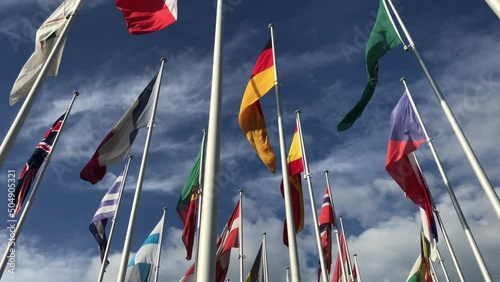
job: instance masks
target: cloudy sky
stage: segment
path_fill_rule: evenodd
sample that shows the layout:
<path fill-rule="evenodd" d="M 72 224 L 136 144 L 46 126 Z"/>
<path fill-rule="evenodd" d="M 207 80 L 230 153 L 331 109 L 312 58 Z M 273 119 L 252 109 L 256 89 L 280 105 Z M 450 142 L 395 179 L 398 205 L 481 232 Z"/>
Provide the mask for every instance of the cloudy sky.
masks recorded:
<path fill-rule="evenodd" d="M 274 175 L 263 165 L 239 128 L 237 117 L 242 96 L 257 57 L 269 37 L 268 23 L 276 24 L 276 49 L 287 147 L 294 131 L 295 109 L 301 109 L 302 124 L 318 210 L 325 186 L 323 170 L 328 169 L 337 213 L 343 215 L 351 255 L 357 252 L 364 281 L 404 281 L 418 254 L 420 224 L 417 209 L 385 171 L 385 160 L 391 112 L 404 90 L 398 79 L 405 76 L 425 121 L 479 248 L 494 280 L 500 280 L 499 241 L 500 224 L 474 174 L 413 54 L 397 48 L 381 60 L 379 85 L 373 99 L 358 122 L 347 132 L 336 132 L 336 126 L 361 94 L 366 82 L 364 47 L 374 22 L 378 1 L 324 1 L 293 3 L 284 0 L 270 1 L 226 0 L 225 20 L 221 168 L 218 227 L 222 229 L 237 200 L 238 189 L 245 189 L 243 202 L 245 266 L 249 271 L 264 232 L 268 233 L 268 254 L 272 281 L 284 281 L 285 268 L 288 264 L 288 251 L 281 241 L 284 215 L 284 204 L 279 191 L 281 168 Z M 159 32 L 138 36 L 128 34 L 122 15 L 112 1 L 87 0 L 70 30 L 58 77 L 47 79 L 0 175 L 3 183 L 7 183 L 7 169 L 14 169 L 19 173 L 42 136 L 68 105 L 73 89 L 80 92 L 17 245 L 16 275 L 4 274 L 4 281 L 95 281 L 98 275 L 99 259 L 95 241 L 88 230 L 88 225 L 102 197 L 125 164 L 110 165 L 105 180 L 93 186 L 79 179 L 79 173 L 103 138 L 152 78 L 162 57 L 167 57 L 158 110 L 132 247 L 136 251 L 161 217 L 162 207 L 167 208 L 160 281 L 178 281 L 190 265 L 181 240 L 182 224 L 174 208 L 198 150 L 208 120 L 215 13 L 215 1 L 179 2 L 179 21 Z M 495 141 L 500 131 L 500 56 L 500 21 L 483 1 L 405 1 L 397 3 L 402 17 L 440 86 L 496 191 L 500 194 L 500 152 Z M 58 4 L 59 0 L 32 0 L 21 2 L 8 0 L 0 3 L 1 94 L 0 112 L 4 121 L 0 127 L 0 135 L 5 135 L 22 103 L 8 107 L 8 96 L 19 71 L 34 49 L 34 32 Z M 482 281 L 481 274 L 428 148 L 423 144 L 417 154 L 467 281 Z M 113 282 L 117 272 L 146 133 L 142 129 L 132 148 L 133 159 L 113 242 L 109 267 L 104 280 Z M 309 194 L 305 193 L 306 229 L 297 236 L 302 280 L 314 282 L 318 262 Z M 271 92 L 260 101 L 267 120 L 272 146 L 279 157 L 275 94 Z M 440 232 L 439 246 L 452 281 L 459 280 Z M 228 276 L 232 281 L 238 280 L 238 261 L 235 248 Z M 8 232 L 2 227 L 0 247 L 5 248 Z M 7 204 L 6 192 L 0 195 L 1 202 Z M 436 264 L 439 278 L 444 281 L 440 266 Z M 8 216 L 5 208 L 4 223 L 6 227 Z"/>

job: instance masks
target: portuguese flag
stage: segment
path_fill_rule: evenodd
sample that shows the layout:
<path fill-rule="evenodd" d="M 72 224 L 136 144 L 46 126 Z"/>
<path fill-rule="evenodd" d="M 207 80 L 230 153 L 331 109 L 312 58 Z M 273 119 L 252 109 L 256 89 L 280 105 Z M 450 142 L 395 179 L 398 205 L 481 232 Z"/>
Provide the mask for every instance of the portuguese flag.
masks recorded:
<path fill-rule="evenodd" d="M 273 54 L 271 40 L 269 40 L 258 58 L 249 82 L 248 83 L 242 99 L 238 120 L 241 129 L 258 154 L 261 159 L 270 170 L 274 173 L 276 169 L 275 155 L 271 147 L 266 128 L 266 123 L 260 106 L 259 99 L 267 93 L 274 85 L 275 80 Z"/>
<path fill-rule="evenodd" d="M 194 240 L 194 236 L 196 228 L 198 201 L 198 194 L 197 192 L 200 187 L 200 161 L 202 152 L 201 148 L 182 191 L 181 195 L 178 201 L 176 209 L 184 225 L 184 228 L 182 236 L 182 240 L 186 248 L 187 253 L 186 257 L 187 261 L 191 259 Z"/>

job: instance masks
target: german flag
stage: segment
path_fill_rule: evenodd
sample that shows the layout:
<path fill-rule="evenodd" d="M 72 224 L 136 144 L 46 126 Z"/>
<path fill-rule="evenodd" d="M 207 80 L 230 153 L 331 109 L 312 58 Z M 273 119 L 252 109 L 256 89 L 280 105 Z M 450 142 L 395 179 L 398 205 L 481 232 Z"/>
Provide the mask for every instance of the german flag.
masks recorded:
<path fill-rule="evenodd" d="M 241 129 L 258 154 L 261 159 L 270 170 L 274 173 L 276 169 L 275 155 L 271 147 L 267 132 L 265 119 L 260 106 L 259 99 L 267 93 L 274 85 L 275 80 L 274 71 L 275 70 L 271 40 L 269 40 L 258 58 L 249 82 L 244 93 L 240 109 L 238 121 Z"/>
<path fill-rule="evenodd" d="M 300 232 L 304 229 L 304 203 L 301 178 L 301 173 L 304 169 L 302 158 L 302 153 L 300 145 L 298 132 L 298 128 L 296 127 L 294 136 L 292 141 L 287 159 L 288 165 L 290 186 L 291 192 L 292 207 L 294 216 L 295 230 L 296 234 Z M 287 223 L 285 219 L 283 234 L 283 241 L 286 246 L 288 246 L 288 242 Z M 284 196 L 283 183 L 282 181 L 281 186 L 281 190 L 282 196 Z"/>

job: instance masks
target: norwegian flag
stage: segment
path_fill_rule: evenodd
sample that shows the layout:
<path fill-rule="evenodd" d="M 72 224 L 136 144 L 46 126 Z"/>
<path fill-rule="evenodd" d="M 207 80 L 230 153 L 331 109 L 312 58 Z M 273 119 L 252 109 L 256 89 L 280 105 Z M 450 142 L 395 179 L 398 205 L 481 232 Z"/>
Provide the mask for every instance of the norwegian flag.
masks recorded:
<path fill-rule="evenodd" d="M 14 214 L 10 216 L 13 217 L 17 215 L 21 209 L 24 201 L 30 190 L 32 184 L 35 179 L 39 169 L 43 164 L 45 159 L 51 152 L 53 143 L 62 125 L 66 112 L 65 112 L 51 127 L 37 146 L 35 150 L 24 167 L 19 178 L 14 194 L 15 195 L 14 199 L 15 209 Z"/>

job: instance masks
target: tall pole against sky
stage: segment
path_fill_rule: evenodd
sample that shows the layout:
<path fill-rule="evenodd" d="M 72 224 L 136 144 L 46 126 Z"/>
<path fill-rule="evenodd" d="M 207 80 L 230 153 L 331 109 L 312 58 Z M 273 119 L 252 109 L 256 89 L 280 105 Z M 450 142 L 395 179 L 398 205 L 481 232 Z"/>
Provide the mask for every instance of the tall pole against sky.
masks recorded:
<path fill-rule="evenodd" d="M 293 209 L 291 201 L 291 196 L 289 176 L 286 151 L 286 147 L 284 133 L 282 116 L 281 101 L 279 93 L 279 83 L 277 69 L 278 69 L 275 54 L 274 25 L 271 23 L 269 27 L 271 35 L 272 51 L 274 66 L 275 81 L 274 84 L 276 95 L 279 138 L 281 163 L 284 195 L 285 201 L 285 210 L 287 222 L 288 244 L 290 263 L 291 282 L 300 282 L 300 269 L 297 248 Z"/>
<path fill-rule="evenodd" d="M 208 131 L 206 147 L 205 170 L 203 185 L 203 201 L 201 215 L 201 225 L 199 231 L 198 262 L 196 273 L 196 282 L 209 282 L 215 280 L 215 265 L 217 230 L 217 217 L 219 188 L 220 152 L 220 147 L 222 100 L 222 74 L 223 52 L 223 14 L 224 0 L 217 0 L 213 58 L 211 98 L 210 103 Z"/>
<path fill-rule="evenodd" d="M 391 0 L 387 0 L 389 3 L 404 33 L 408 40 L 410 47 L 417 58 L 442 108 L 454 132 L 458 139 L 459 143 L 464 151 L 467 158 L 481 185 L 497 216 L 500 220 L 500 200 L 493 188 L 489 180 L 477 158 L 460 126 L 457 121 L 448 104 L 437 83 L 427 67 L 416 47 L 411 37 Z M 484 276 L 487 273 L 482 270 Z"/>

